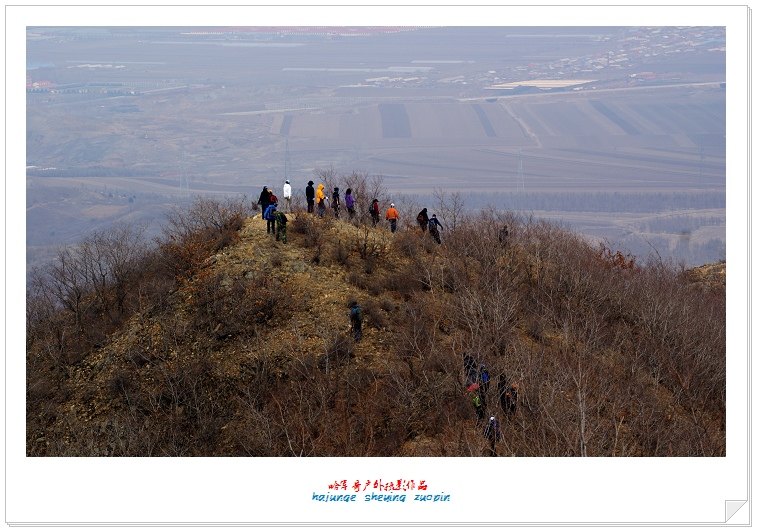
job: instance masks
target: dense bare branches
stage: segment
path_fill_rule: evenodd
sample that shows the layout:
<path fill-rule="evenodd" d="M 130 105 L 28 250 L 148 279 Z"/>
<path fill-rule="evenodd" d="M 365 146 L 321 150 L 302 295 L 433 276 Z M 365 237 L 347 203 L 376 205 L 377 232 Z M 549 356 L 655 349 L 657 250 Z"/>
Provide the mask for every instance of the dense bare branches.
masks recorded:
<path fill-rule="evenodd" d="M 478 456 L 488 451 L 462 362 L 466 354 L 492 377 L 475 392 L 486 414 L 501 418 L 504 438 L 496 447 L 501 456 L 724 456 L 725 448 L 725 289 L 693 282 L 682 270 L 658 260 L 643 264 L 624 253 L 592 246 L 558 225 L 490 210 L 471 216 L 456 198 L 440 192 L 438 213 L 449 230 L 440 246 L 411 224 L 394 234 L 356 219 L 351 226 L 329 215 L 320 218 L 303 213 L 294 220 L 289 251 L 300 257 L 299 271 L 314 278 L 329 273 L 345 299 L 358 293 L 365 317 L 364 337 L 358 345 L 347 333 L 345 302 L 339 302 L 345 329 L 321 323 L 329 298 L 296 292 L 261 269 L 238 274 L 208 267 L 210 256 L 235 242 L 248 212 L 243 202 L 203 202 L 187 212 L 176 212 L 156 247 L 148 250 L 134 227 L 92 236 L 76 247 L 62 250 L 53 265 L 32 275 L 28 291 L 28 454 L 91 455 L 418 456 Z M 331 186 L 347 183 L 360 200 L 385 199 L 382 180 L 358 174 L 342 177 L 327 171 L 320 176 Z M 71 404 L 85 410 L 96 402 L 112 408 L 87 424 L 57 406 Z M 99 388 L 71 384 L 80 366 L 97 367 L 105 384 Z M 127 320 L 130 328 L 115 342 L 107 337 Z M 265 264 L 286 268 L 281 251 Z M 518 394 L 509 408 L 504 395 L 513 388 Z M 284 343 L 276 335 L 291 328 Z"/>

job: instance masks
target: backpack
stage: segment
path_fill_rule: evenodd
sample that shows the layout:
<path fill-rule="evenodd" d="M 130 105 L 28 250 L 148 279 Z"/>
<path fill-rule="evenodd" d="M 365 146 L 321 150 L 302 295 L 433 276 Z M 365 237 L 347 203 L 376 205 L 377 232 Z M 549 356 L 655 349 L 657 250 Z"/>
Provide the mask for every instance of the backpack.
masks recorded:
<path fill-rule="evenodd" d="M 362 312 L 360 307 L 356 305 L 356 306 L 352 307 L 350 314 L 351 320 L 354 322 L 361 323 L 362 321 Z"/>
<path fill-rule="evenodd" d="M 271 221 L 275 220 L 275 215 L 276 207 L 272 204 L 266 208 L 266 209 L 264 213 L 264 218 L 267 220 Z"/>
<path fill-rule="evenodd" d="M 274 214 L 276 220 L 281 226 L 285 226 L 288 220 L 284 213 L 281 211 L 276 211 Z"/>

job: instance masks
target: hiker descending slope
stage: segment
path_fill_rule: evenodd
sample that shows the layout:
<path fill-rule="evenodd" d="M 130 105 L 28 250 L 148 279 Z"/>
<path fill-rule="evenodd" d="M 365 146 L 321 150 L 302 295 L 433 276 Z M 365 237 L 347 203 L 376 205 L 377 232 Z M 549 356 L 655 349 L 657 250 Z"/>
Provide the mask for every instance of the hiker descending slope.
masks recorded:
<path fill-rule="evenodd" d="M 479 393 L 473 391 L 472 403 L 474 407 L 477 419 L 477 421 L 482 421 L 484 417 L 484 406 L 482 402 L 482 399 Z"/>
<path fill-rule="evenodd" d="M 429 219 L 427 212 L 427 208 L 423 208 L 418 214 L 416 219 L 423 233 L 425 233 L 428 227 Z"/>
<path fill-rule="evenodd" d="M 466 377 L 466 387 L 467 387 L 476 382 L 476 378 L 477 372 L 475 359 L 467 353 L 463 353 L 463 362 L 464 370 Z"/>
<path fill-rule="evenodd" d="M 349 303 L 350 312 L 349 314 L 350 318 L 351 328 L 355 342 L 359 342 L 362 337 L 362 310 L 356 301 L 354 300 Z"/>
<path fill-rule="evenodd" d="M 479 369 L 479 382 L 483 393 L 487 393 L 489 387 L 490 379 L 490 375 L 488 370 L 482 362 Z"/>
<path fill-rule="evenodd" d="M 518 387 L 518 383 L 508 383 L 507 378 L 503 373 L 498 377 L 497 388 L 497 392 L 502 410 L 509 416 L 514 415 L 517 405 Z"/>
<path fill-rule="evenodd" d="M 306 198 L 307 204 L 307 213 L 314 213 L 315 194 L 315 190 L 313 186 L 313 182 L 311 179 L 307 184 L 305 191 Z"/>
<path fill-rule="evenodd" d="M 429 221 L 428 225 L 429 229 L 429 232 L 434 239 L 438 243 L 436 244 L 441 244 L 441 240 L 440 236 L 439 229 L 443 229 L 442 225 L 438 220 L 435 213 L 433 214 Z"/>
<path fill-rule="evenodd" d="M 504 401 L 503 408 L 508 416 L 514 415 L 517 407 L 518 389 L 518 384 L 513 382 L 506 392 L 504 397 Z"/>
<path fill-rule="evenodd" d="M 500 427 L 498 422 L 494 416 L 490 416 L 489 420 L 484 430 L 484 436 L 489 440 L 490 448 L 490 456 L 497 456 L 496 451 L 496 443 L 501 440 L 501 434 Z"/>

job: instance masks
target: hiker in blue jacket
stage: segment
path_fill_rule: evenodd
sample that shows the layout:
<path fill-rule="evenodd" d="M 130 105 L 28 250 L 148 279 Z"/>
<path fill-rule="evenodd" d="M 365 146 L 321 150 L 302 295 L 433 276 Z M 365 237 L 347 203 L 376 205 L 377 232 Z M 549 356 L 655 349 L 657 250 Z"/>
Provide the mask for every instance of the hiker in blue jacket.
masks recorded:
<path fill-rule="evenodd" d="M 275 236 L 275 213 L 277 209 L 277 204 L 272 202 L 266 209 L 263 216 L 267 223 L 267 232 Z"/>

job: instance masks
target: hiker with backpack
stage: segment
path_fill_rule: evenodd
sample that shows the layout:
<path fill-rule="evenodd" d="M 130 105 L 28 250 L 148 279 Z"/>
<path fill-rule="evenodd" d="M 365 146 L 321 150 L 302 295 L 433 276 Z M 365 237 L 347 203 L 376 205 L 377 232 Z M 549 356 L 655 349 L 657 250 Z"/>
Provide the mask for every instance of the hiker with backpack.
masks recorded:
<path fill-rule="evenodd" d="M 315 195 L 315 200 L 318 210 L 318 216 L 323 217 L 325 213 L 327 197 L 324 192 L 325 184 L 320 183 L 317 188 Z"/>
<path fill-rule="evenodd" d="M 332 200 L 331 205 L 334 211 L 335 218 L 339 218 L 339 212 L 341 205 L 340 195 L 339 191 L 339 187 L 335 187 L 332 194 Z"/>
<path fill-rule="evenodd" d="M 369 209 L 372 219 L 372 224 L 374 228 L 378 224 L 380 212 L 378 199 L 374 198 Z"/>
<path fill-rule="evenodd" d="M 394 203 L 391 203 L 389 208 L 386 213 L 386 220 L 388 220 L 390 224 L 390 229 L 392 233 L 395 233 L 397 228 L 397 222 L 399 218 L 399 215 Z"/>
<path fill-rule="evenodd" d="M 507 390 L 504 397 L 504 401 L 503 408 L 508 416 L 511 416 L 515 414 L 517 406 L 518 395 L 518 391 L 519 387 L 517 382 L 513 382 Z"/>
<path fill-rule="evenodd" d="M 281 239 L 284 244 L 288 243 L 287 242 L 286 223 L 287 225 L 288 220 L 286 216 L 282 211 L 277 210 L 274 212 L 275 226 L 276 224 L 275 236 L 275 240 L 278 241 Z"/>
<path fill-rule="evenodd" d="M 263 217 L 267 223 L 267 232 L 275 236 L 275 213 L 277 209 L 277 203 L 270 203 L 266 208 L 264 212 Z"/>
<path fill-rule="evenodd" d="M 351 327 L 351 331 L 353 335 L 355 342 L 359 342 L 362 337 L 362 310 L 356 301 L 352 300 L 349 304 L 350 312 L 349 312 Z"/>
<path fill-rule="evenodd" d="M 440 236 L 439 229 L 443 229 L 442 225 L 438 220 L 435 213 L 429 220 L 428 226 L 429 228 L 429 232 L 434 239 L 438 243 L 436 244 L 441 244 L 441 240 Z"/>
<path fill-rule="evenodd" d="M 264 218 L 265 209 L 269 206 L 270 202 L 270 192 L 267 186 L 264 186 L 260 194 L 259 198 L 257 202 L 261 209 L 261 213 Z"/>
<path fill-rule="evenodd" d="M 352 193 L 352 188 L 347 188 L 345 195 L 345 205 L 347 209 L 349 219 L 352 220 L 355 214 L 355 199 Z"/>
<path fill-rule="evenodd" d="M 313 182 L 311 179 L 307 184 L 305 191 L 306 198 L 307 204 L 307 213 L 314 213 L 315 194 L 315 190 L 313 186 Z"/>
<path fill-rule="evenodd" d="M 490 446 L 490 456 L 497 456 L 496 451 L 496 443 L 501 440 L 502 435 L 500 428 L 499 423 L 494 416 L 490 416 L 489 420 L 484 430 L 484 436 L 489 440 Z"/>
<path fill-rule="evenodd" d="M 285 180 L 283 188 L 283 196 L 285 203 L 286 212 L 291 212 L 291 207 L 292 191 L 291 186 L 289 180 Z"/>
<path fill-rule="evenodd" d="M 418 214 L 416 219 L 423 233 L 425 233 L 429 222 L 429 218 L 427 212 L 427 208 L 423 208 Z"/>
<path fill-rule="evenodd" d="M 502 410 L 509 416 L 513 415 L 515 413 L 517 405 L 518 385 L 517 383 L 509 384 L 505 375 L 503 374 L 498 377 L 497 390 Z"/>

